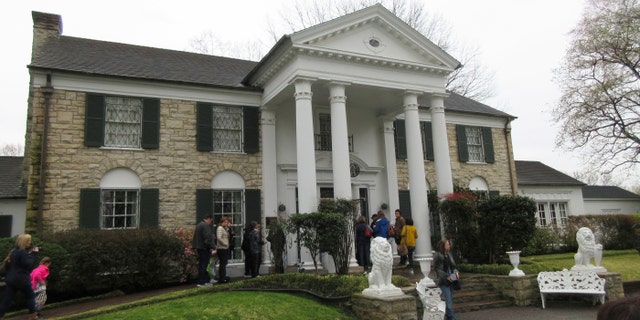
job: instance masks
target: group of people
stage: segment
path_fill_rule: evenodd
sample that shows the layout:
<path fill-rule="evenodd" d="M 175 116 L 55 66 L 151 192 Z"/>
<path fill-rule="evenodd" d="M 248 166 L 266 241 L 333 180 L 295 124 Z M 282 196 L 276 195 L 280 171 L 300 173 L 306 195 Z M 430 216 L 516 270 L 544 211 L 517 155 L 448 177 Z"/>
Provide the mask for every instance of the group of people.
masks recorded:
<path fill-rule="evenodd" d="M 198 255 L 198 282 L 197 286 L 210 286 L 216 283 L 225 283 L 229 282 L 230 278 L 227 274 L 227 267 L 229 259 L 233 250 L 233 244 L 234 234 L 230 217 L 223 216 L 216 227 L 212 230 L 213 219 L 213 215 L 206 215 L 196 226 L 192 242 L 192 248 L 196 250 Z M 245 255 L 245 277 L 255 277 L 259 276 L 259 269 L 261 261 L 262 246 L 264 243 L 261 231 L 261 225 L 252 220 L 247 226 L 244 233 L 242 245 L 242 249 Z M 212 279 L 207 269 L 210 263 L 213 254 L 216 254 L 218 261 L 218 280 Z"/>
<path fill-rule="evenodd" d="M 413 255 L 415 251 L 416 241 L 418 234 L 411 218 L 406 219 L 402 216 L 401 212 L 398 208 L 395 212 L 395 224 L 391 225 L 389 221 L 386 217 L 384 211 L 380 210 L 371 217 L 371 223 L 367 225 L 365 216 L 360 216 L 355 227 L 356 257 L 359 265 L 363 266 L 365 275 L 371 266 L 370 255 L 370 239 L 376 237 L 393 238 L 398 248 L 398 253 L 400 257 L 400 261 L 399 266 L 405 266 L 412 269 L 414 265 Z"/>
<path fill-rule="evenodd" d="M 44 305 L 46 301 L 46 284 L 49 273 L 49 267 L 52 263 L 51 258 L 47 257 L 42 258 L 39 265 L 35 268 L 36 255 L 39 251 L 39 247 L 32 245 L 32 237 L 28 234 L 22 234 L 17 237 L 15 246 L 3 260 L 7 265 L 7 272 L 5 280 L 6 284 L 5 293 L 0 306 L 0 319 L 4 316 L 14 298 L 18 292 L 22 292 L 24 296 L 26 305 L 29 311 L 28 319 L 40 319 L 39 311 Z"/>

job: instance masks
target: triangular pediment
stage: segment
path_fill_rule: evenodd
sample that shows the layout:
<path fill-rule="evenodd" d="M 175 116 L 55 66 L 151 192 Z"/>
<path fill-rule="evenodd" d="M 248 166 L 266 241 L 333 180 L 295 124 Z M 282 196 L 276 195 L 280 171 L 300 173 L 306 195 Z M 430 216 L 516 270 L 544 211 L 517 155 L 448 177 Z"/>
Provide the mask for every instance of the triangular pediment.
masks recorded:
<path fill-rule="evenodd" d="M 360 56 L 365 59 L 377 59 L 394 63 L 413 64 L 420 66 L 431 66 L 443 70 L 453 70 L 459 66 L 459 62 L 432 42 L 391 13 L 381 5 L 378 4 L 367 8 L 297 32 L 291 35 L 292 46 L 308 50 L 324 51 L 332 55 L 339 55 Z"/>

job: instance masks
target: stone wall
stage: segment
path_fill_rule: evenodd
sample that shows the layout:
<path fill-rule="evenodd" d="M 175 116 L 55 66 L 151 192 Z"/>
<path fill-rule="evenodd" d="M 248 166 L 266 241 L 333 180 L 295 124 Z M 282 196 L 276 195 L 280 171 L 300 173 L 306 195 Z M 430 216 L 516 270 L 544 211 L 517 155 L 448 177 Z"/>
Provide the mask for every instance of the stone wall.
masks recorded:
<path fill-rule="evenodd" d="M 196 189 L 211 188 L 211 181 L 217 173 L 227 170 L 234 171 L 243 177 L 246 189 L 260 189 L 262 184 L 261 153 L 251 154 L 196 152 L 196 101 L 161 99 L 160 116 L 160 147 L 155 150 L 134 150 L 91 148 L 84 146 L 85 92 L 55 90 L 51 99 L 51 119 L 57 119 L 50 124 L 48 142 L 47 178 L 43 210 L 43 225 L 46 232 L 77 228 L 79 223 L 80 188 L 99 188 L 101 179 L 105 173 L 114 168 L 128 168 L 135 172 L 141 180 L 142 188 L 158 188 L 160 193 L 159 221 L 161 227 L 169 228 L 184 227 L 192 228 L 195 221 L 196 204 L 195 199 Z M 44 99 L 38 89 L 34 89 L 34 105 L 31 122 L 33 130 L 27 134 L 31 140 L 28 164 L 30 176 L 27 205 L 28 224 L 33 228 L 38 206 L 39 157 L 42 134 Z"/>
<path fill-rule="evenodd" d="M 409 295 L 394 297 L 373 297 L 360 294 L 354 294 L 352 297 L 352 309 L 356 316 L 360 319 L 398 320 L 418 320 L 416 300 L 413 296 Z"/>

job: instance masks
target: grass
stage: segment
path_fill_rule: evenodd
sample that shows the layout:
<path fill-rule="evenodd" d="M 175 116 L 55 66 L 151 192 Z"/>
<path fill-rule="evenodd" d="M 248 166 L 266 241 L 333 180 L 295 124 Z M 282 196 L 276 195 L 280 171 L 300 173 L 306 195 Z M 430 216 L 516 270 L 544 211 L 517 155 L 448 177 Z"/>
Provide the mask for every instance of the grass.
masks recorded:
<path fill-rule="evenodd" d="M 180 299 L 167 301 L 104 314 L 84 319 L 100 320 L 105 319 L 243 319 L 287 319 L 295 315 L 295 319 L 340 319 L 351 320 L 356 318 L 343 312 L 338 308 L 327 306 L 313 299 L 293 294 L 255 291 L 229 291 L 209 294 L 201 294 Z"/>
<path fill-rule="evenodd" d="M 608 272 L 620 273 L 623 281 L 640 280 L 640 254 L 635 250 L 604 250 L 601 265 L 606 268 Z M 575 253 L 552 254 L 536 256 L 521 257 L 521 263 L 541 264 L 556 270 L 569 269 L 575 264 L 574 257 Z"/>

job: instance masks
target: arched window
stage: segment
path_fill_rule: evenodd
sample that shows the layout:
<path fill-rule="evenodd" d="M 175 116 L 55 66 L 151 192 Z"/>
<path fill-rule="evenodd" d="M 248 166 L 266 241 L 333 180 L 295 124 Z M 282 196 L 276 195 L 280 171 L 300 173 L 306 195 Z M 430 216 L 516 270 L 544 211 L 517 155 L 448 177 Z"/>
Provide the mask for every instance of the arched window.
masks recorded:
<path fill-rule="evenodd" d="M 473 178 L 472 178 L 469 184 L 469 188 L 473 193 L 475 195 L 480 199 L 488 199 L 489 195 L 489 190 L 488 185 L 484 178 L 479 177 L 475 177 Z"/>
<path fill-rule="evenodd" d="M 99 188 L 93 188 L 81 189 L 80 214 L 80 227 L 92 229 L 133 229 L 143 227 L 158 227 L 159 189 L 143 189 L 141 180 L 135 172 L 127 168 L 115 168 L 105 173 L 100 182 Z"/>

